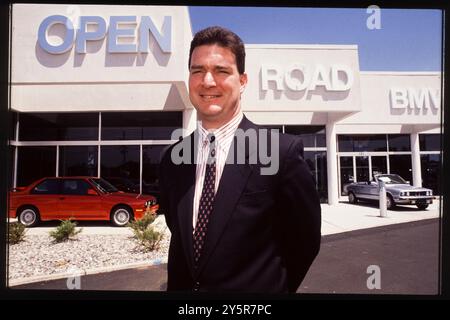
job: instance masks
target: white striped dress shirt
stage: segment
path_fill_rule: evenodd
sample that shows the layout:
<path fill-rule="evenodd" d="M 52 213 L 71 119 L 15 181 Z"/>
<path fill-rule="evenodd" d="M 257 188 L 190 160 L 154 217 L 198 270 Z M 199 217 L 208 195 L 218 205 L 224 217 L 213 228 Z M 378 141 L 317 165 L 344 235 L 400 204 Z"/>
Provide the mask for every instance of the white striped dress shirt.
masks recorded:
<path fill-rule="evenodd" d="M 216 157 L 216 169 L 215 192 L 217 192 L 230 147 L 234 137 L 234 135 L 243 117 L 243 113 L 240 112 L 227 123 L 218 129 L 207 130 L 202 126 L 201 122 L 198 122 L 198 127 L 199 135 L 197 156 L 196 177 L 194 198 L 193 205 L 193 229 L 195 229 L 198 213 L 199 206 L 203 185 L 209 149 L 209 142 L 206 136 L 211 133 L 215 135 Z"/>

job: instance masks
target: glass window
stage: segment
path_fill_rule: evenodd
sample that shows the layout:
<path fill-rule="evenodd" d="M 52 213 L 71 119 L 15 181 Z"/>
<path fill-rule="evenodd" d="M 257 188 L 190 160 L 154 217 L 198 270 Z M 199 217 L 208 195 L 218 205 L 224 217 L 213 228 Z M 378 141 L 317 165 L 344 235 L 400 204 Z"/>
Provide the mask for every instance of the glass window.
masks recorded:
<path fill-rule="evenodd" d="M 389 157 L 390 169 L 390 174 L 397 174 L 403 178 L 403 179 L 408 181 L 412 184 L 412 168 L 411 155 L 390 155 Z"/>
<path fill-rule="evenodd" d="M 24 141 L 43 141 L 84 140 L 98 140 L 98 113 L 21 113 L 19 117 L 19 140 Z"/>
<path fill-rule="evenodd" d="M 389 136 L 388 134 L 389 144 L 389 151 L 411 151 L 410 139 L 410 135 L 398 134 L 390 134 Z"/>
<path fill-rule="evenodd" d="M 316 191 L 317 189 L 320 199 L 320 203 L 326 203 L 328 200 L 327 174 L 327 166 L 326 151 L 304 151 L 304 158 L 310 169 L 314 177 L 316 186 Z"/>
<path fill-rule="evenodd" d="M 285 125 L 285 133 L 296 135 L 300 136 L 302 139 L 304 147 L 326 147 L 326 141 L 325 126 L 311 126 L 307 125 L 303 126 L 299 126 Z"/>
<path fill-rule="evenodd" d="M 16 131 L 17 117 L 17 113 L 15 112 L 10 112 L 8 113 L 9 119 L 9 129 L 8 127 L 9 133 L 9 139 L 11 140 L 15 140 L 16 138 Z"/>
<path fill-rule="evenodd" d="M 52 146 L 28 146 L 26 147 L 18 147 L 17 174 L 17 187 L 26 186 L 41 178 L 48 177 L 52 177 L 56 176 L 56 147 Z"/>
<path fill-rule="evenodd" d="M 9 163 L 7 164 L 8 172 L 8 189 L 13 187 L 14 171 L 14 165 L 15 151 L 16 147 L 10 145 L 8 148 L 8 159 Z"/>
<path fill-rule="evenodd" d="M 386 135 L 338 135 L 338 144 L 339 152 L 358 152 L 381 151 L 387 151 L 387 146 Z"/>
<path fill-rule="evenodd" d="M 338 135 L 338 151 L 341 152 L 352 152 L 354 151 L 353 146 L 353 140 L 351 136 L 342 135 Z"/>
<path fill-rule="evenodd" d="M 371 156 L 371 164 L 372 168 L 371 179 L 373 179 L 374 175 L 381 174 L 386 174 L 387 172 L 387 157 L 385 156 Z"/>
<path fill-rule="evenodd" d="M 90 186 L 86 181 L 78 179 L 66 179 L 62 181 L 62 193 L 68 195 L 87 195 L 89 187 L 90 189 L 91 187 Z"/>
<path fill-rule="evenodd" d="M 170 140 L 173 130 L 182 128 L 182 112 L 106 112 L 102 114 L 102 140 Z"/>
<path fill-rule="evenodd" d="M 163 152 L 167 146 L 163 145 L 154 145 L 150 146 L 143 146 L 143 165 L 142 188 L 142 194 L 150 194 L 154 196 L 158 199 L 159 195 L 159 188 L 158 173 L 159 165 Z"/>
<path fill-rule="evenodd" d="M 339 158 L 340 164 L 340 179 L 341 195 L 347 195 L 347 186 L 351 184 L 352 183 L 356 182 L 354 175 L 353 168 L 353 157 L 351 156 L 342 156 Z"/>
<path fill-rule="evenodd" d="M 421 155 L 421 164 L 422 182 L 422 186 L 426 188 L 432 189 L 434 195 L 441 195 L 440 185 L 441 169 L 440 159 L 441 155 L 439 154 L 427 154 L 425 155 Z"/>
<path fill-rule="evenodd" d="M 423 151 L 439 151 L 441 150 L 440 143 L 440 134 L 419 134 L 419 138 L 420 150 Z"/>
<path fill-rule="evenodd" d="M 62 146 L 59 150 L 59 176 L 97 176 L 98 164 L 98 146 Z"/>
<path fill-rule="evenodd" d="M 135 186 L 139 186 L 140 170 L 140 146 L 101 146 L 101 177 L 110 182 L 114 185 L 113 180 L 119 178 L 126 179 L 127 181 Z"/>
<path fill-rule="evenodd" d="M 59 189 L 60 185 L 59 183 L 59 179 L 47 179 L 37 185 L 31 192 L 33 194 L 59 194 Z"/>
<path fill-rule="evenodd" d="M 355 161 L 356 159 L 356 181 L 359 182 L 366 182 L 370 180 L 369 163 L 369 157 L 367 156 L 356 156 Z"/>
<path fill-rule="evenodd" d="M 278 130 L 278 133 L 282 133 L 283 131 L 283 126 L 281 125 L 264 125 L 263 127 L 269 130 L 274 129 L 274 130 Z"/>

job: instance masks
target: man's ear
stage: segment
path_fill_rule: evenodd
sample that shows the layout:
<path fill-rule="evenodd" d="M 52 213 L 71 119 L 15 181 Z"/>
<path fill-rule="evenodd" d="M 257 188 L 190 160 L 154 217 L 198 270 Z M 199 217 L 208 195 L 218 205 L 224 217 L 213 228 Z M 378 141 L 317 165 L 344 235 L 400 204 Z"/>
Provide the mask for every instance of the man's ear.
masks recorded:
<path fill-rule="evenodd" d="M 241 83 L 240 90 L 241 95 L 244 91 L 248 81 L 248 78 L 246 73 L 244 73 L 240 75 L 240 85 Z"/>

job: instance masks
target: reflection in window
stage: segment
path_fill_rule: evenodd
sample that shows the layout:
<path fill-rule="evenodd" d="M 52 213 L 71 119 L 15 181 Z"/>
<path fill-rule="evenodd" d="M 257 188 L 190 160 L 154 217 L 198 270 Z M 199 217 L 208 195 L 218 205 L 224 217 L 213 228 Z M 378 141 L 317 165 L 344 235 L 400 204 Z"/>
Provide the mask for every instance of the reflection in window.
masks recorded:
<path fill-rule="evenodd" d="M 62 146 L 59 150 L 59 176 L 97 176 L 98 161 L 98 157 L 97 146 Z"/>
<path fill-rule="evenodd" d="M 163 145 L 154 145 L 150 146 L 143 146 L 143 165 L 142 188 L 142 194 L 149 194 L 153 195 L 158 198 L 159 192 L 158 169 L 161 157 L 163 152 L 167 146 Z"/>
<path fill-rule="evenodd" d="M 439 151 L 441 150 L 440 143 L 440 139 L 441 135 L 439 134 L 419 134 L 419 138 L 420 150 L 423 151 Z"/>
<path fill-rule="evenodd" d="M 422 183 L 422 187 L 429 188 L 433 190 L 433 194 L 438 195 L 442 194 L 440 188 L 441 166 L 440 159 L 441 155 L 439 154 L 428 154 L 424 155 L 421 155 L 421 163 Z"/>
<path fill-rule="evenodd" d="M 388 135 L 389 143 L 389 151 L 411 151 L 410 139 L 410 135 L 400 134 L 390 134 Z"/>
<path fill-rule="evenodd" d="M 62 193 L 68 195 L 87 195 L 88 190 L 90 187 L 88 183 L 86 181 L 77 179 L 66 179 L 68 180 L 63 180 L 62 185 Z"/>
<path fill-rule="evenodd" d="M 155 140 L 159 139 L 164 140 L 170 140 L 172 132 L 176 129 L 182 128 L 182 112 L 129 112 L 125 113 L 121 112 L 106 112 L 102 114 L 102 132 L 101 136 L 103 140 Z"/>
<path fill-rule="evenodd" d="M 45 177 L 52 177 L 56 176 L 56 147 L 52 146 L 31 146 L 29 147 L 18 147 L 17 176 L 17 187 L 26 186 L 39 179 Z"/>
<path fill-rule="evenodd" d="M 339 152 L 359 152 L 382 151 L 386 151 L 387 149 L 386 135 L 338 135 L 338 148 Z"/>
<path fill-rule="evenodd" d="M 326 141 L 325 126 L 312 126 L 306 125 L 302 126 L 292 125 L 285 125 L 285 133 L 296 135 L 301 137 L 303 142 L 303 147 L 326 147 Z"/>
<path fill-rule="evenodd" d="M 327 166 L 326 151 L 304 151 L 304 158 L 310 169 L 314 177 L 316 185 L 316 190 L 318 191 L 321 203 L 326 203 L 328 200 L 327 175 Z"/>
<path fill-rule="evenodd" d="M 101 146 L 101 177 L 108 181 L 116 178 L 122 178 L 135 185 L 139 185 L 140 169 L 140 163 L 139 158 L 140 150 L 140 146 Z"/>
<path fill-rule="evenodd" d="M 412 168 L 411 155 L 391 155 L 389 156 L 390 168 L 390 173 L 393 174 L 397 174 L 403 178 L 403 179 L 412 183 Z"/>
<path fill-rule="evenodd" d="M 275 130 L 279 132 L 277 133 L 283 133 L 283 126 L 281 125 L 263 125 L 264 128 L 268 130 Z"/>
<path fill-rule="evenodd" d="M 350 184 L 356 182 L 356 180 L 354 176 L 353 165 L 353 157 L 351 156 L 341 156 L 340 159 L 340 169 L 341 195 L 347 195 L 347 191 L 346 187 Z"/>
<path fill-rule="evenodd" d="M 9 133 L 9 140 L 15 140 L 16 138 L 16 131 L 17 117 L 17 113 L 15 112 L 8 112 L 9 121 L 9 129 L 8 127 Z"/>
<path fill-rule="evenodd" d="M 98 113 L 22 113 L 18 116 L 20 117 L 19 134 L 19 140 L 24 141 L 57 141 L 68 140 L 72 141 L 77 140 L 98 140 Z"/>
<path fill-rule="evenodd" d="M 31 192 L 33 194 L 59 194 L 59 179 L 47 179 L 49 180 L 45 180 L 37 185 Z"/>

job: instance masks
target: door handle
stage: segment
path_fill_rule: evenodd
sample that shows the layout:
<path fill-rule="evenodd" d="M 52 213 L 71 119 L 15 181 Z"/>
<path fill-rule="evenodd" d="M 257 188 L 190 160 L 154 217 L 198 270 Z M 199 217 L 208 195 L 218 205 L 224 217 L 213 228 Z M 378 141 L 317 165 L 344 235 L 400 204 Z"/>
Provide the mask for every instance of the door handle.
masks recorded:
<path fill-rule="evenodd" d="M 59 200 L 65 200 L 65 197 L 60 197 Z"/>

